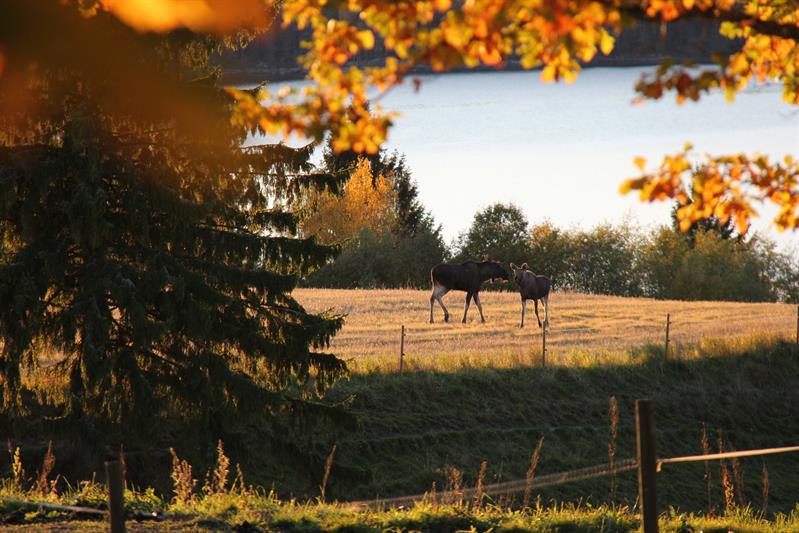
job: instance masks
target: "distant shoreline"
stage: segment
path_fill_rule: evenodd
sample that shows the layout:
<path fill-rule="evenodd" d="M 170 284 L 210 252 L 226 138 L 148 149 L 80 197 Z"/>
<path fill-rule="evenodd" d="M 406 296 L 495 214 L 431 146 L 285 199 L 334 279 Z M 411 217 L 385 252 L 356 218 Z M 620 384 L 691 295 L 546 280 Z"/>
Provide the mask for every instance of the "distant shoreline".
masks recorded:
<path fill-rule="evenodd" d="M 299 66 L 294 67 L 248 68 L 223 67 L 222 82 L 226 84 L 244 84 L 259 83 L 264 81 L 279 82 L 300 81 L 305 80 L 305 70 Z M 603 68 L 649 67 L 659 65 L 666 57 L 634 58 L 612 58 L 604 57 L 583 65 L 582 69 Z M 532 72 L 540 69 L 524 69 L 519 61 L 514 60 L 509 62 L 502 68 L 480 66 L 473 68 L 459 68 L 443 72 L 438 72 L 426 65 L 418 66 L 411 71 L 411 75 L 443 74 L 473 72 L 515 72 L 528 70 Z M 682 59 L 683 62 L 692 62 L 698 64 L 708 64 L 707 57 Z M 377 66 L 380 62 L 368 62 L 357 65 L 361 67 Z"/>

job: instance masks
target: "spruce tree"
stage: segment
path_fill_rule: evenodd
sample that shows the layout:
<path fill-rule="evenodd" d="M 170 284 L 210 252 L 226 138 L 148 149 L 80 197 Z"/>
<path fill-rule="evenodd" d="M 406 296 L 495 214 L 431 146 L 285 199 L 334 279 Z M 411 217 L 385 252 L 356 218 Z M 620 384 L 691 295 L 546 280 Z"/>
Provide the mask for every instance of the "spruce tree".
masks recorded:
<path fill-rule="evenodd" d="M 44 410 L 97 444 L 146 439 L 162 430 L 159 421 L 189 420 L 198 437 L 211 439 L 262 423 L 282 413 L 318 412 L 317 395 L 347 370 L 343 361 L 322 351 L 342 324 L 341 316 L 308 314 L 290 293 L 300 277 L 328 260 L 337 250 L 297 236 L 292 205 L 310 189 L 338 187 L 336 176 L 309 172 L 312 147 L 293 149 L 283 145 L 242 146 L 251 131 L 230 121 L 233 100 L 217 85 L 218 74 L 208 61 L 222 43 L 181 31 L 163 36 L 138 34 L 102 11 L 85 18 L 72 3 L 12 3 L 4 8 L 7 22 L 0 24 L 8 66 L 0 81 L 0 385 L 3 405 L 0 428 L 8 436 L 25 413 L 38 417 Z"/>

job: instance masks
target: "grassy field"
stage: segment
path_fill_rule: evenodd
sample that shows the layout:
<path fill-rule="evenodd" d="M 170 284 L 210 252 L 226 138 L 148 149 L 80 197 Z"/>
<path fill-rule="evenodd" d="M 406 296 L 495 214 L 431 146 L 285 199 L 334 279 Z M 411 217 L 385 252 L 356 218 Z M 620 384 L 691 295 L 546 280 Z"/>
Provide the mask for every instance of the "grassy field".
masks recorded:
<path fill-rule="evenodd" d="M 466 324 L 461 323 L 465 293 L 450 293 L 443 299 L 451 315 L 449 323 L 443 323 L 443 314 L 437 302 L 434 309 L 435 324 L 428 324 L 430 291 L 410 290 L 333 290 L 304 289 L 295 291 L 296 298 L 311 311 L 331 310 L 348 315 L 343 330 L 334 340 L 332 351 L 349 360 L 354 371 L 389 370 L 396 367 L 399 350 L 400 325 L 406 326 L 405 354 L 408 368 L 444 370 L 467 366 L 511 367 L 529 364 L 540 359 L 541 341 L 532 303 L 528 303 L 525 329 L 519 329 L 520 305 L 517 293 L 501 292 L 484 292 L 481 297 L 486 323 L 480 324 L 477 307 L 472 303 Z M 666 315 L 671 314 L 671 339 L 676 345 L 694 343 L 705 338 L 758 334 L 796 335 L 796 306 L 768 303 L 690 302 L 589 295 L 557 291 L 550 298 L 550 330 L 547 337 L 548 363 L 568 365 L 597 362 L 619 362 L 628 356 L 629 349 L 663 341 Z"/>

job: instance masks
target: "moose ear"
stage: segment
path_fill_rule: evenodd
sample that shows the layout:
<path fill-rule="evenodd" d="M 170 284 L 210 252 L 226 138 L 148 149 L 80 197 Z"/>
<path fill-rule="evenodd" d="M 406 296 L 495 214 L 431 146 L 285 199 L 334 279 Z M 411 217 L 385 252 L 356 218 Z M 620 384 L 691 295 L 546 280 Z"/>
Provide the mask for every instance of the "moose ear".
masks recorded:
<path fill-rule="evenodd" d="M 516 270 L 518 268 L 515 264 L 511 262 L 509 266 L 510 266 L 511 269 Z"/>
<path fill-rule="evenodd" d="M 523 263 L 521 267 L 524 270 L 529 270 L 528 264 L 527 263 Z"/>

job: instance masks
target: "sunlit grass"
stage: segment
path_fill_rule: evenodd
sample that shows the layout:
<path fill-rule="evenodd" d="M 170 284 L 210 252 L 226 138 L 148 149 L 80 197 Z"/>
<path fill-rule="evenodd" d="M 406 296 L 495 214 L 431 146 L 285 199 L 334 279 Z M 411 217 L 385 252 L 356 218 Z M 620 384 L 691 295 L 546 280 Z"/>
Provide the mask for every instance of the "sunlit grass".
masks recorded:
<path fill-rule="evenodd" d="M 520 306 L 517 293 L 484 292 L 481 297 L 487 323 L 481 324 L 476 306 L 472 303 L 466 324 L 461 323 L 465 293 L 451 293 L 444 299 L 450 313 L 450 323 L 444 323 L 440 306 L 434 306 L 435 324 L 429 324 L 429 292 L 420 290 L 358 290 L 302 289 L 294 292 L 296 298 L 312 312 L 330 309 L 347 314 L 344 329 L 334 338 L 332 352 L 348 360 L 354 373 L 392 371 L 398 364 L 401 325 L 405 326 L 405 367 L 409 370 L 452 370 L 468 367 L 493 367 L 502 368 L 541 364 L 541 333 L 529 302 L 524 330 L 519 328 Z M 550 298 L 550 330 L 547 336 L 547 365 L 586 366 L 597 364 L 619 364 L 630 360 L 642 346 L 664 346 L 666 314 L 671 313 L 670 340 L 673 355 L 690 356 L 696 348 L 684 348 L 699 342 L 750 336 L 789 337 L 795 334 L 796 306 L 772 303 L 690 302 L 589 295 L 557 291 Z"/>
<path fill-rule="evenodd" d="M 536 505 L 531 508 L 513 509 L 489 503 L 477 508 L 464 503 L 440 505 L 420 501 L 409 508 L 391 509 L 358 509 L 343 505 L 313 501 L 279 500 L 274 493 L 258 492 L 231 492 L 208 494 L 189 505 L 178 506 L 164 502 L 159 510 L 168 513 L 166 519 L 158 522 L 129 522 L 128 527 L 130 531 L 227 531 L 231 529 L 250 532 L 255 527 L 268 531 L 301 532 L 355 531 L 362 532 L 459 531 L 482 532 L 497 531 L 537 532 L 567 531 L 585 533 L 600 531 L 623 533 L 639 531 L 640 519 L 637 513 L 625 506 L 594 506 L 587 504 Z M 668 511 L 660 516 L 660 530 L 664 532 L 711 531 L 745 533 L 787 533 L 799 530 L 799 515 L 797 511 L 768 518 L 750 508 L 731 510 L 718 517 Z M 103 521 L 71 520 L 68 514 L 32 510 L 16 520 L 17 525 L 5 524 L 4 531 L 53 531 L 105 531 Z M 20 509 L 16 495 L 0 488 L 0 512 L 8 515 Z M 128 502 L 143 498 L 133 492 L 127 491 Z M 102 485 L 92 484 L 91 490 L 101 494 L 105 490 Z M 68 495 L 61 499 L 61 503 L 73 502 L 75 495 Z"/>

